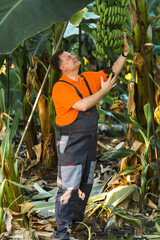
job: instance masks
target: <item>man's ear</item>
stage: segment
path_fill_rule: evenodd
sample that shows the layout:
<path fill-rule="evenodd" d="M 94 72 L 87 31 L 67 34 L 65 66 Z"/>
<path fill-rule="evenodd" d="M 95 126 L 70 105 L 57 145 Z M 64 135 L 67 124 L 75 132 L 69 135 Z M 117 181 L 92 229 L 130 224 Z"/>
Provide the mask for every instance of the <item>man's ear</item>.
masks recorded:
<path fill-rule="evenodd" d="M 59 66 L 59 67 L 62 72 L 66 69 L 65 68 L 64 66 Z"/>

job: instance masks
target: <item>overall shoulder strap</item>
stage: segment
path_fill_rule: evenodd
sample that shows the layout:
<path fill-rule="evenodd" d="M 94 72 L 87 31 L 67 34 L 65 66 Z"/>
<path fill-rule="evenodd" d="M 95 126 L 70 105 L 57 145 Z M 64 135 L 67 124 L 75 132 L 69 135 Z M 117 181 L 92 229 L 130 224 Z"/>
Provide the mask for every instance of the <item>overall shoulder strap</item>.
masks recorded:
<path fill-rule="evenodd" d="M 81 98 L 83 98 L 82 94 L 80 92 L 77 88 L 78 87 L 76 87 L 72 84 L 66 81 L 62 80 L 58 80 L 57 82 L 64 82 L 74 87 L 77 92 L 78 96 Z"/>
<path fill-rule="evenodd" d="M 88 89 L 91 96 L 93 94 L 88 83 L 88 82 L 85 77 L 81 74 L 80 76 L 83 77 L 83 78 Z"/>

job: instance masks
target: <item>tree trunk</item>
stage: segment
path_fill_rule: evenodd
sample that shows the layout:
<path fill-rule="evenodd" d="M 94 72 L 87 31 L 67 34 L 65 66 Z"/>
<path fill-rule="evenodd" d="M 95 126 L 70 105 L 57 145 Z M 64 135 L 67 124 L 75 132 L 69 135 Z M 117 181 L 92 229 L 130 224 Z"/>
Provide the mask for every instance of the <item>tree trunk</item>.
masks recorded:
<path fill-rule="evenodd" d="M 135 88 L 135 93 L 136 117 L 138 122 L 146 129 L 146 121 L 144 113 L 144 104 L 150 103 L 148 85 L 146 73 L 146 67 L 144 57 L 142 42 L 139 22 L 137 12 L 136 4 L 135 0 L 130 1 L 129 9 L 133 34 L 134 61 L 134 76 L 136 81 Z M 139 8 L 140 14 L 140 19 L 145 47 L 145 51 L 146 55 L 149 74 L 153 76 L 153 64 L 154 60 L 153 58 L 152 41 L 151 26 L 149 23 L 148 14 L 149 16 L 148 9 L 148 0 L 137 0 Z M 151 92 L 153 107 L 156 108 L 155 96 L 155 92 L 154 83 L 150 79 L 150 84 Z M 150 168 L 148 168 L 146 179 L 150 179 L 154 174 L 153 170 Z M 143 141 L 141 134 L 135 134 L 136 140 Z M 153 190 L 157 184 L 155 181 L 152 181 L 152 185 L 150 191 L 154 192 Z M 151 158 L 151 151 L 150 156 L 147 160 L 149 164 L 149 162 L 153 161 L 153 158 Z"/>
<path fill-rule="evenodd" d="M 41 126 L 42 142 L 43 144 L 42 149 L 43 147 L 42 160 L 42 165 L 47 168 L 57 167 L 57 157 L 55 139 L 55 114 L 53 102 L 52 97 L 52 89 L 54 84 L 58 79 L 59 75 L 52 70 L 54 69 L 51 69 L 51 71 L 44 89 L 42 94 L 38 102 L 39 114 Z M 33 57 L 34 67 L 34 80 L 37 92 L 39 90 L 45 75 L 45 70 L 43 66 L 38 62 L 36 58 Z M 62 31 L 64 27 L 64 23 L 59 23 L 55 24 L 55 29 L 53 34 L 54 42 L 56 45 L 60 37 Z M 44 52 L 40 58 L 41 62 L 47 67 L 50 63 L 50 55 L 46 52 L 48 51 L 44 51 Z"/>
<path fill-rule="evenodd" d="M 52 68 L 51 70 L 48 83 L 48 93 L 47 112 L 47 119 L 46 126 L 47 128 L 45 134 L 46 132 L 44 139 L 44 145 L 42 161 L 43 165 L 46 166 L 50 167 L 51 166 L 57 166 L 57 156 L 55 142 L 55 114 L 52 96 L 52 90 L 53 86 L 58 79 L 59 78 L 59 74 L 57 74 Z M 58 43 L 59 39 L 64 28 L 65 23 L 56 23 L 55 25 L 55 29 L 53 35 L 54 40 L 56 44 Z M 52 146 L 52 144 L 54 148 L 53 149 L 55 151 L 52 151 L 52 149 L 50 146 Z M 53 122 L 54 120 L 54 124 Z"/>
<path fill-rule="evenodd" d="M 134 58 L 134 75 L 136 82 L 135 89 L 135 93 L 136 113 L 137 121 L 144 127 L 146 127 L 145 115 L 144 114 L 143 108 L 145 104 L 150 102 L 149 99 L 148 87 L 146 75 L 146 69 L 143 53 L 142 43 L 140 30 L 137 13 L 136 4 L 135 0 L 130 0 L 129 10 L 131 18 L 131 22 L 133 34 L 133 38 Z M 145 50 L 147 58 L 148 65 L 148 69 L 150 74 L 153 75 L 153 58 L 152 45 L 150 44 L 152 39 L 151 38 L 149 34 L 149 30 L 148 9 L 148 1 L 146 0 L 138 0 L 138 2 L 140 13 L 141 22 L 143 35 L 145 46 Z M 153 103 L 155 107 L 154 92 L 155 92 L 154 85 L 152 81 L 150 81 L 150 84 L 153 102 Z"/>
<path fill-rule="evenodd" d="M 41 127 L 41 136 L 43 153 L 42 154 L 42 165 L 47 168 L 52 168 L 57 166 L 57 159 L 55 141 L 55 132 L 53 123 L 54 119 L 54 109 L 52 97 L 52 86 L 53 88 L 52 80 L 51 82 L 49 78 L 39 99 L 38 103 L 39 115 Z M 39 63 L 37 59 L 33 57 L 34 67 L 34 69 L 32 69 L 32 73 L 33 73 L 36 90 L 38 92 L 40 88 L 45 75 L 45 70 L 41 63 Z M 49 64 L 50 59 L 50 55 L 45 51 L 40 58 L 41 62 L 47 67 Z M 51 72 L 49 76 L 53 75 Z"/>
<path fill-rule="evenodd" d="M 44 137 L 44 144 L 42 160 L 42 164 L 46 167 L 57 167 L 57 156 L 55 140 L 55 129 L 54 125 L 55 121 L 55 114 L 52 96 L 52 91 L 54 80 L 55 82 L 57 78 L 57 74 L 51 70 L 49 82 L 48 87 L 48 95 L 47 110 L 46 129 Z"/>

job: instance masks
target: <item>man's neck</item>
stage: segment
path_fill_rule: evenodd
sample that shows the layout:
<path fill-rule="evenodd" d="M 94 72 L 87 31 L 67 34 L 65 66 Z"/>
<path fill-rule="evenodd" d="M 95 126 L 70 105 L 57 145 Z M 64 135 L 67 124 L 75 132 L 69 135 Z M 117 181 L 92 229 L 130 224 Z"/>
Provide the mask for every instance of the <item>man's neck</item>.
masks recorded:
<path fill-rule="evenodd" d="M 63 72 L 63 76 L 64 75 L 69 78 L 75 81 L 78 81 L 78 73 L 69 73 Z"/>

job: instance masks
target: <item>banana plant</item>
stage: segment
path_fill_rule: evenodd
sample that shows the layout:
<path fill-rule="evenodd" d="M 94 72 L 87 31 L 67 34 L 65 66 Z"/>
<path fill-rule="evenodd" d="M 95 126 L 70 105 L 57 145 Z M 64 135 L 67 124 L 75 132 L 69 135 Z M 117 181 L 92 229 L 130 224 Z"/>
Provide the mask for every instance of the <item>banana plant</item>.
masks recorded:
<path fill-rule="evenodd" d="M 1 165 L 0 172 L 0 232 L 3 232 L 5 228 L 5 218 L 6 214 L 4 212 L 3 208 L 11 208 L 13 211 L 20 212 L 20 204 L 22 204 L 23 200 L 22 193 L 20 187 L 24 187 L 24 186 L 20 184 L 20 181 L 18 171 L 17 161 L 13 160 L 14 158 L 14 152 L 12 144 L 12 141 L 16 133 L 18 126 L 20 114 L 20 110 L 17 109 L 17 113 L 11 123 L 9 118 L 8 117 L 9 115 L 5 107 L 4 93 L 4 89 L 0 89 L 0 111 L 7 112 L 7 113 L 4 117 L 3 124 L 5 125 L 6 131 L 4 134 L 1 144 L 0 149 L 0 167 Z M 25 216 L 23 216 L 24 224 L 26 223 L 25 218 Z"/>
<path fill-rule="evenodd" d="M 147 129 L 145 129 L 136 121 L 129 115 L 114 113 L 116 112 L 112 112 L 112 116 L 121 123 L 125 123 L 132 124 L 135 130 L 139 132 L 142 136 L 144 140 L 145 146 L 144 157 L 142 157 L 136 152 L 132 150 L 123 148 L 109 152 L 100 159 L 103 161 L 113 158 L 121 158 L 129 156 L 136 155 L 141 159 L 142 172 L 141 173 L 141 187 L 139 188 L 141 201 L 142 203 L 146 204 L 148 194 L 151 194 L 155 196 L 155 194 L 153 193 L 148 193 L 148 184 L 153 180 L 157 178 L 157 175 L 153 175 L 148 181 L 147 178 L 148 168 L 151 167 L 154 171 L 156 170 L 155 166 L 153 162 L 149 163 L 149 151 L 151 146 L 153 146 L 152 139 L 153 139 L 153 135 L 151 135 L 151 115 L 150 104 L 146 104 L 144 107 L 144 114 L 146 119 L 147 125 Z M 159 126 L 156 131 L 157 134 L 160 130 L 160 126 Z M 107 114 L 109 112 L 103 111 Z M 120 174 L 124 174 L 122 171 Z M 126 171 L 127 169 L 123 170 Z"/>
<path fill-rule="evenodd" d="M 10 189 L 11 187 L 15 189 L 15 187 L 20 188 L 18 189 L 23 188 L 29 190 L 29 187 L 27 187 L 21 184 L 10 180 L 5 178 L 4 174 L 0 170 L 0 233 L 2 233 L 6 230 L 5 229 L 7 223 L 5 222 L 6 218 L 6 216 L 8 209 L 14 209 L 12 208 L 15 203 L 16 202 L 20 199 L 22 199 L 22 194 L 18 196 L 18 197 L 14 199 L 12 197 L 12 201 L 8 201 L 8 206 L 6 203 L 4 199 L 9 196 L 8 195 L 7 192 L 10 190 L 13 193 L 11 194 L 16 193 L 7 188 L 9 187 Z M 25 227 L 27 227 L 27 222 L 23 222 Z M 7 209 L 5 210 L 4 211 L 4 206 Z M 25 216 L 23 216 L 23 221 L 25 218 Z M 23 202 L 21 201 L 20 201 L 19 204 Z M 18 212 L 20 213 L 20 208 Z"/>

